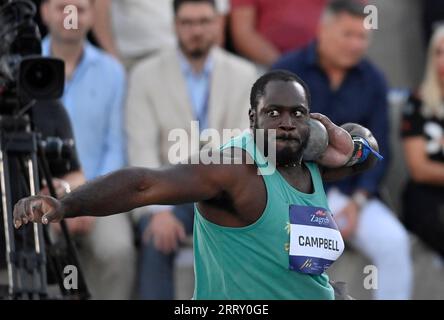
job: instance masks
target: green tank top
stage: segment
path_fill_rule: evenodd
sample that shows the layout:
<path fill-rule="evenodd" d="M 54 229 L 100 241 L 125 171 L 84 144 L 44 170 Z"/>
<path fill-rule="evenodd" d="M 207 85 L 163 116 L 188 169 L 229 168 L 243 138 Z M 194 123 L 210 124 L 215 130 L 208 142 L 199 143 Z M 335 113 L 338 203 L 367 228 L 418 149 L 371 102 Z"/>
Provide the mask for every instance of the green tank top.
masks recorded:
<path fill-rule="evenodd" d="M 325 273 L 318 275 L 305 274 L 290 270 L 289 265 L 289 247 L 290 237 L 289 206 L 294 204 L 299 205 L 328 208 L 327 201 L 318 167 L 315 163 L 305 163 L 311 174 L 315 192 L 311 194 L 302 193 L 291 186 L 277 170 L 271 175 L 263 175 L 267 194 L 267 200 L 266 207 L 261 217 L 254 223 L 246 227 L 238 228 L 223 227 L 210 222 L 203 217 L 195 205 L 194 238 L 195 285 L 194 299 L 203 299 L 207 300 L 218 299 L 260 300 L 265 299 L 334 299 L 334 292 Z M 266 163 L 264 157 L 259 153 L 254 152 L 255 148 L 253 136 L 249 133 L 245 133 L 233 139 L 220 149 L 225 149 L 234 147 L 244 149 L 256 163 Z"/>

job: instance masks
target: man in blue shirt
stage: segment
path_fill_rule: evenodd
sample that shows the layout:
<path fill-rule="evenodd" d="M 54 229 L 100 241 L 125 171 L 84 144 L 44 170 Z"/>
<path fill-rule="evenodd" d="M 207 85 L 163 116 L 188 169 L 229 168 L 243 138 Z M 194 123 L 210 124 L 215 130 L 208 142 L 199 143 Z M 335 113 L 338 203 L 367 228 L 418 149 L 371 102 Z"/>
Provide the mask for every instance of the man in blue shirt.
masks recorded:
<path fill-rule="evenodd" d="M 380 299 L 409 299 L 412 283 L 412 276 L 409 241 L 407 233 L 391 211 L 377 198 L 379 185 L 387 170 L 389 151 L 389 125 L 387 105 L 387 90 L 384 75 L 364 57 L 369 44 L 370 31 L 365 28 L 364 5 L 357 1 L 347 0 L 339 0 L 330 2 L 324 13 L 319 28 L 317 41 L 302 50 L 289 53 L 276 62 L 272 69 L 285 69 L 296 73 L 308 84 L 312 97 L 312 112 L 324 113 L 334 122 L 340 124 L 351 122 L 358 123 L 370 129 L 378 141 L 381 154 L 386 158 L 374 168 L 359 176 L 346 179 L 329 187 L 329 204 L 344 237 L 371 259 L 378 269 L 379 280 L 375 298 Z"/>
<path fill-rule="evenodd" d="M 41 7 L 42 18 L 49 30 L 49 36 L 43 40 L 43 55 L 56 57 L 65 61 L 66 84 L 62 101 L 67 110 L 71 120 L 81 165 L 88 180 L 95 178 L 125 166 L 126 155 L 123 126 L 123 105 L 125 96 L 126 84 L 124 69 L 113 57 L 90 44 L 85 38 L 93 22 L 93 13 L 92 0 L 45 0 Z M 134 272 L 135 257 L 131 224 L 128 218 L 113 218 L 104 221 L 78 220 L 71 223 L 82 224 L 82 228 L 74 228 L 70 230 L 84 230 L 78 234 L 82 247 L 80 253 L 88 282 L 93 298 L 106 299 L 126 299 L 130 298 Z M 64 12 L 67 7 L 73 16 L 69 17 Z M 95 271 L 102 270 L 98 276 Z M 78 26 L 72 19 L 77 20 Z"/>

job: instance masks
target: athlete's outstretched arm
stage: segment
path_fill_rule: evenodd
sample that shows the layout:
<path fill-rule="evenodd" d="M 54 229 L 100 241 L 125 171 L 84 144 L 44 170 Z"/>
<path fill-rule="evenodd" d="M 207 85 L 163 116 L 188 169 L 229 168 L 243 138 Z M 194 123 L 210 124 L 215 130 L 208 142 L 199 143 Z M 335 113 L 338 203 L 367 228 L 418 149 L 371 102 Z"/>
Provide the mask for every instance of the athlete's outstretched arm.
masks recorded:
<path fill-rule="evenodd" d="M 44 196 L 36 196 L 23 199 L 18 202 L 14 209 L 14 221 L 16 228 L 29 222 L 46 223 L 59 221 L 64 218 L 70 218 L 80 216 L 106 216 L 129 211 L 138 207 L 154 204 L 174 204 L 194 202 L 213 198 L 225 189 L 225 183 L 232 179 L 232 170 L 236 170 L 237 166 L 229 165 L 177 165 L 162 169 L 156 170 L 141 168 L 129 168 L 117 171 L 92 181 L 77 189 L 60 200 Z"/>

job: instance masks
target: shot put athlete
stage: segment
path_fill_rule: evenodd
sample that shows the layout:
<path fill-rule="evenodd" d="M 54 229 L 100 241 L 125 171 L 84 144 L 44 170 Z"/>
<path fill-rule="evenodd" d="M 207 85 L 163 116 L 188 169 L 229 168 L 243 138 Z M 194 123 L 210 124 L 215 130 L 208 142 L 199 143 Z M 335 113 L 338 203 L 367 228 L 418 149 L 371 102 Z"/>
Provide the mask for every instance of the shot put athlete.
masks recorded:
<path fill-rule="evenodd" d="M 126 212 L 137 207 L 155 204 L 174 204 L 195 202 L 194 248 L 196 277 L 194 299 L 334 299 L 334 293 L 325 271 L 342 253 L 345 246 L 329 211 L 321 179 L 336 179 L 365 170 L 376 163 L 377 142 L 368 130 L 356 124 L 346 124 L 345 129 L 334 125 L 325 115 L 309 113 L 310 97 L 305 85 L 296 75 L 282 71 L 274 71 L 259 78 L 251 91 L 251 131 L 235 138 L 215 152 L 223 164 L 181 164 L 154 170 L 139 168 L 123 169 L 88 183 L 60 200 L 40 196 L 24 199 L 15 204 L 14 219 L 17 228 L 29 222 L 49 223 L 78 216 L 103 216 Z M 301 161 L 309 135 L 309 117 L 320 120 L 329 134 L 329 146 L 316 162 Z M 270 143 L 275 143 L 276 152 L 275 171 L 271 174 L 261 174 L 261 168 Z M 263 129 L 266 133 L 276 129 L 275 139 L 270 138 L 263 149 L 256 153 L 257 129 Z M 226 164 L 227 156 L 232 160 L 241 154 L 244 164 Z"/>

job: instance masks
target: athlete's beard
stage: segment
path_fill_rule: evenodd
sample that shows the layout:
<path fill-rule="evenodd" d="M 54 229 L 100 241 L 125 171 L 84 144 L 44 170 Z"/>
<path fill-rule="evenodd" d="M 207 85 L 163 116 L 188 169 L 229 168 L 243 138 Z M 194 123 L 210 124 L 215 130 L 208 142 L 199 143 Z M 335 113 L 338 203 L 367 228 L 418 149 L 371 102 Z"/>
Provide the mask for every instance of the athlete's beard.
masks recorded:
<path fill-rule="evenodd" d="M 288 147 L 283 148 L 279 150 L 276 150 L 276 161 L 278 166 L 292 166 L 299 165 L 299 167 L 302 163 L 303 153 L 305 148 L 307 144 L 306 140 L 296 152 L 292 150 Z"/>
<path fill-rule="evenodd" d="M 264 130 L 265 137 L 257 134 L 257 130 L 260 129 L 256 124 L 253 128 L 253 134 L 256 146 L 260 145 L 263 146 L 263 150 L 261 150 L 266 158 L 271 159 L 275 159 L 277 166 L 293 166 L 302 164 L 303 156 L 304 151 L 308 143 L 309 131 L 307 137 L 302 137 L 302 141 L 300 147 L 295 151 L 288 147 L 277 150 L 276 145 L 272 148 L 268 145 L 271 143 L 276 143 L 275 139 L 276 135 L 269 135 L 269 130 Z M 269 150 L 273 150 L 276 154 L 275 158 L 269 156 Z M 260 143 L 259 145 L 257 139 L 263 139 L 268 143 Z"/>

